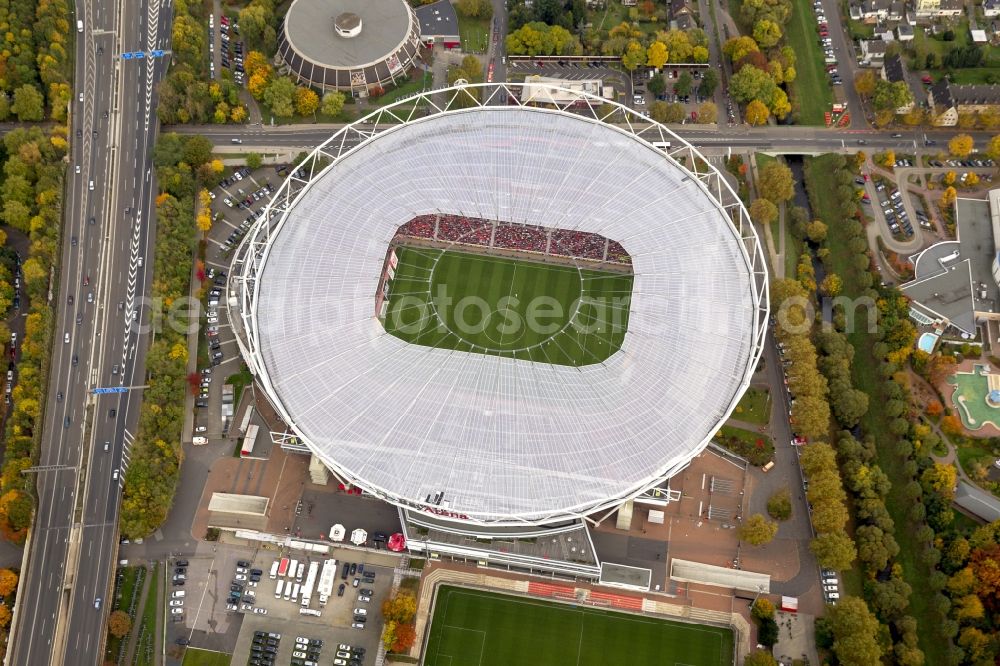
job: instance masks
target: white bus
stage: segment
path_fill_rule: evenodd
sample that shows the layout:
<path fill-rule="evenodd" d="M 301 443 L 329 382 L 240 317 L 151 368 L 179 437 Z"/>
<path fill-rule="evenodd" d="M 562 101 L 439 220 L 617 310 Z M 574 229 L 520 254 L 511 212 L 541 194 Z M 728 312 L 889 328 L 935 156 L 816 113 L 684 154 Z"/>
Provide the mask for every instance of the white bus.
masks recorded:
<path fill-rule="evenodd" d="M 279 566 L 279 562 L 280 561 L 276 560 L 272 563 L 269 575 L 270 580 L 274 580 L 277 578 L 277 574 Z"/>
<path fill-rule="evenodd" d="M 275 595 L 275 599 L 281 599 L 283 590 L 285 581 L 279 580 L 277 584 Z"/>
<path fill-rule="evenodd" d="M 297 603 L 300 591 L 301 585 L 298 583 L 294 583 L 292 590 L 291 599 L 292 603 Z"/>

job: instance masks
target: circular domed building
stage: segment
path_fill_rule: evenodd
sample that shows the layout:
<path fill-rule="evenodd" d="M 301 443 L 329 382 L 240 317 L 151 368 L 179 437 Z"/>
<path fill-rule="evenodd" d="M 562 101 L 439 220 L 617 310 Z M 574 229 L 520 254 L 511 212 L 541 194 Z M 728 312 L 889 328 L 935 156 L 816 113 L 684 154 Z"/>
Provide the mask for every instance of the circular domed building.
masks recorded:
<path fill-rule="evenodd" d="M 278 56 L 300 83 L 324 91 L 339 90 L 363 97 L 373 88 L 393 85 L 406 76 L 418 55 L 420 44 L 420 24 L 414 12 L 405 0 L 294 0 L 288 11 L 279 35 Z"/>

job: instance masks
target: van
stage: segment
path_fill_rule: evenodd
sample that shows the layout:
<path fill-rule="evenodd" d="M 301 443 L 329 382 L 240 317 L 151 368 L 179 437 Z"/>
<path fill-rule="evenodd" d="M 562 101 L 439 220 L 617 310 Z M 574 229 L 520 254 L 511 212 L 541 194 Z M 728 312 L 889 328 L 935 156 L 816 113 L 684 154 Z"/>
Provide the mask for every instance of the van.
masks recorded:
<path fill-rule="evenodd" d="M 775 461 L 771 461 L 766 464 L 766 465 L 762 467 L 762 471 L 766 473 L 767 472 L 771 470 L 775 465 Z"/>
<path fill-rule="evenodd" d="M 78 19 L 77 24 L 77 29 L 78 33 L 82 33 L 83 31 L 83 21 Z"/>
<path fill-rule="evenodd" d="M 207 438 L 202 436 L 196 436 L 192 438 L 192 444 L 196 446 L 207 445 Z"/>
<path fill-rule="evenodd" d="M 321 611 L 313 609 L 305 608 L 301 608 L 299 612 L 302 615 L 307 615 L 317 617 L 321 617 Z"/>

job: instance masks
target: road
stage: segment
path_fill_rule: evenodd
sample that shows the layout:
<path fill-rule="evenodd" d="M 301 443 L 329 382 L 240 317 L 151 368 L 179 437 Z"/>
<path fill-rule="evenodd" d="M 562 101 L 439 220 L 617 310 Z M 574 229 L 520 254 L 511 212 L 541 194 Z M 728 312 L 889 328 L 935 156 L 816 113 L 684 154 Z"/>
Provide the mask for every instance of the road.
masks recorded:
<path fill-rule="evenodd" d="M 37 488 L 39 498 L 28 564 L 15 618 L 13 664 L 100 664 L 116 546 L 121 480 L 113 472 L 128 465 L 128 447 L 137 422 L 141 393 L 97 397 L 90 394 L 94 387 L 114 385 L 141 386 L 144 375 L 144 330 L 126 314 L 144 292 L 152 255 L 152 150 L 156 131 L 155 84 L 167 65 L 164 60 L 122 61 L 115 56 L 122 52 L 165 48 L 169 39 L 169 9 L 158 0 L 132 4 L 123 0 L 98 0 L 77 4 L 77 18 L 84 20 L 84 33 L 78 33 L 70 158 L 65 210 L 67 229 L 63 252 L 59 286 L 53 300 L 56 322 Z"/>
<path fill-rule="evenodd" d="M 892 148 L 899 154 L 915 152 L 919 147 L 924 153 L 923 142 L 926 137 L 938 141 L 933 150 L 947 151 L 947 141 L 956 134 L 967 133 L 973 137 L 977 148 L 983 149 L 992 134 L 987 132 L 964 132 L 958 129 L 929 131 L 924 128 L 900 132 L 900 138 L 893 138 L 888 132 L 849 130 L 833 130 L 824 128 L 791 126 L 750 128 L 746 126 L 710 128 L 697 125 L 670 126 L 678 135 L 697 146 L 712 146 L 753 147 L 765 150 L 804 153 L 817 153 L 841 150 L 873 152 Z M 271 127 L 251 126 L 186 125 L 165 127 L 164 131 L 199 134 L 208 138 L 222 150 L 244 152 L 264 147 L 313 149 L 345 125 L 341 124 L 311 124 Z M 232 138 L 241 138 L 242 145 L 232 146 Z"/>

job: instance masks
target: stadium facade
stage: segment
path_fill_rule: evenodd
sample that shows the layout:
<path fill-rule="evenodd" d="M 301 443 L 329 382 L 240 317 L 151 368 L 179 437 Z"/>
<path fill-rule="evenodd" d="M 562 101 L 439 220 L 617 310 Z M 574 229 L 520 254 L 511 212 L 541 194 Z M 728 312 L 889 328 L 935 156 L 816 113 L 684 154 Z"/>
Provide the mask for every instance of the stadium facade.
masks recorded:
<path fill-rule="evenodd" d="M 283 184 L 235 254 L 230 280 L 230 320 L 257 386 L 288 427 L 272 437 L 287 447 L 309 452 L 342 482 L 398 506 L 413 550 L 446 552 L 477 560 L 488 560 L 460 536 L 521 538 L 585 531 L 589 517 L 609 514 L 630 501 L 669 502 L 669 480 L 703 450 L 747 389 L 761 353 L 768 314 L 767 274 L 762 250 L 746 211 L 721 175 L 691 146 L 667 129 L 601 97 L 582 95 L 561 106 L 524 101 L 518 84 L 480 84 L 438 91 L 386 107 L 340 130 L 315 150 Z M 446 214 L 536 226 L 561 233 L 600 234 L 627 250 L 635 276 L 627 329 L 620 349 L 600 363 L 577 367 L 420 346 L 387 334 L 376 311 L 389 246 L 408 219 Z M 566 573 L 593 576 L 600 566 L 589 549 L 568 558 Z M 414 101 L 431 113 L 413 118 Z M 507 553 L 507 560 L 523 562 L 533 556 Z"/>

